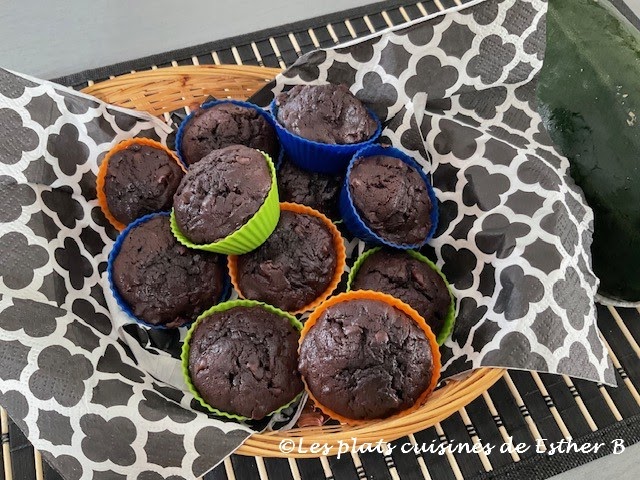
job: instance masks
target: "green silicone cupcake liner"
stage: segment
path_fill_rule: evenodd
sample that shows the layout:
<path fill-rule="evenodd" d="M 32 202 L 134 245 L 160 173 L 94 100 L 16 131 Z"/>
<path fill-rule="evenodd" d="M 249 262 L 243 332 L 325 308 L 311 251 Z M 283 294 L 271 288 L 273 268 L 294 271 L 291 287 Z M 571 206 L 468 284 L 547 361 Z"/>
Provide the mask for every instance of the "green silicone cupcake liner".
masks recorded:
<path fill-rule="evenodd" d="M 423 255 L 414 250 L 405 250 L 407 254 L 418 260 L 428 264 L 434 270 L 439 274 L 444 281 L 451 298 L 451 302 L 441 330 L 436 336 L 438 345 L 442 345 L 451 334 L 455 323 L 455 300 L 448 281 L 445 276 L 437 266 L 433 262 Z M 349 273 L 347 283 L 347 291 L 351 291 L 351 287 L 358 270 L 366 259 L 375 252 L 379 251 L 384 247 L 377 247 L 368 250 L 359 256 L 353 265 Z"/>
<path fill-rule="evenodd" d="M 175 216 L 175 211 L 171 211 L 170 223 L 172 232 L 179 242 L 189 248 L 203 250 L 230 255 L 239 255 L 250 252 L 262 244 L 273 232 L 279 220 L 280 213 L 279 200 L 275 167 L 272 160 L 268 154 L 261 152 L 267 161 L 271 177 L 271 187 L 265 200 L 256 213 L 247 222 L 234 232 L 222 239 L 210 244 L 196 244 L 190 241 L 179 229 Z"/>
<path fill-rule="evenodd" d="M 204 318 L 214 313 L 221 312 L 237 307 L 247 307 L 258 306 L 269 312 L 277 315 L 286 318 L 296 330 L 301 331 L 303 327 L 302 323 L 294 316 L 277 308 L 262 302 L 251 300 L 234 300 L 221 303 L 210 308 L 201 314 L 192 325 L 188 331 L 184 341 L 181 353 L 182 372 L 186 383 L 189 390 L 200 404 L 209 411 L 219 416 L 240 421 L 252 420 L 247 417 L 219 410 L 209 405 L 200 395 L 192 381 L 189 371 L 189 366 L 190 342 L 194 331 Z M 289 402 L 270 413 L 268 416 L 275 414 L 287 408 L 299 400 L 304 392 L 302 391 Z"/>

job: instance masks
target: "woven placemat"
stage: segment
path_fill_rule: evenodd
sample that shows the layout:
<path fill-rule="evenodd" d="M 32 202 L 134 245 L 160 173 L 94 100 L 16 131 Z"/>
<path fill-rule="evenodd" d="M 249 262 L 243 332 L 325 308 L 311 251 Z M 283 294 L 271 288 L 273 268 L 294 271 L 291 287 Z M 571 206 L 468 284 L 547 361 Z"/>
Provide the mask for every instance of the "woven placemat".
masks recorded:
<path fill-rule="evenodd" d="M 397 440 L 392 454 L 387 456 L 377 453 L 349 453 L 338 458 L 289 459 L 231 456 L 203 480 L 288 479 L 438 479 L 526 479 L 546 478 L 611 453 L 613 440 L 622 438 L 627 446 L 640 441 L 640 345 L 640 310 L 598 306 L 599 324 L 615 367 L 619 388 L 614 388 L 557 375 L 511 371 L 487 392 L 466 407 L 434 427 Z M 153 56 L 55 79 L 59 83 L 81 88 L 120 74 L 175 65 L 210 64 L 239 64 L 286 68 L 301 55 L 318 47 L 328 47 L 466 2 L 459 0 L 431 0 L 419 3 L 387 1 L 276 28 Z M 60 480 L 60 476 L 48 466 L 2 410 L 2 443 L 0 480 Z M 525 452 L 500 452 L 498 448 L 489 453 L 401 453 L 401 448 L 411 445 L 429 445 L 447 441 L 453 444 L 482 444 L 501 445 L 509 442 L 511 437 L 513 444 L 525 443 L 531 447 Z M 606 444 L 595 454 L 574 453 L 550 455 L 537 454 L 535 445 L 542 440 L 547 447 L 569 438 L 578 444 L 600 442 Z"/>

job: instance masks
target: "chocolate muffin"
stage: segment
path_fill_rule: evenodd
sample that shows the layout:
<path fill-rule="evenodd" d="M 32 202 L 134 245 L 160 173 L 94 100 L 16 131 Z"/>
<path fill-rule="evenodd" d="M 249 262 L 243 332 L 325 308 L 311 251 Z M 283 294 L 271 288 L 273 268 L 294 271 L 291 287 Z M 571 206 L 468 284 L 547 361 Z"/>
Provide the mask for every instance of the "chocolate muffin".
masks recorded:
<path fill-rule="evenodd" d="M 377 129 L 377 124 L 361 101 L 354 96 L 345 85 L 327 85 L 296 85 L 291 90 L 281 93 L 276 99 L 277 109 L 277 120 L 286 130 L 305 139 L 326 144 L 353 144 L 365 141 L 372 137 Z"/>
<path fill-rule="evenodd" d="M 354 206 L 364 222 L 372 231 L 386 241 L 402 245 L 411 245 L 421 243 L 427 238 L 432 226 L 431 215 L 432 205 L 425 181 L 416 170 L 398 158 L 380 155 L 356 159 L 348 178 L 348 185 Z"/>
<path fill-rule="evenodd" d="M 246 307 L 238 306 L 222 312 L 216 312 L 204 318 L 197 326 L 191 337 L 188 363 L 191 380 L 201 397 L 212 407 L 224 412 L 235 414 L 258 420 L 294 399 L 304 389 L 297 369 L 299 332 L 283 317 L 257 306 Z"/>
<path fill-rule="evenodd" d="M 337 263 L 337 254 L 334 247 L 332 234 L 322 220 L 315 216 L 283 210 L 276 228 L 271 236 L 259 247 L 251 252 L 237 257 L 237 281 L 239 290 L 245 298 L 262 301 L 284 310 L 294 312 L 306 306 L 326 291 L 334 277 Z"/>
<path fill-rule="evenodd" d="M 364 299 L 351 299 L 327 307 L 303 338 L 300 349 L 299 369 L 311 393 L 319 403 L 341 416 L 356 420 L 367 420 L 385 418 L 412 407 L 430 386 L 434 369 L 434 362 L 429 341 L 424 332 L 413 319 L 403 312 L 380 300 Z"/>
<path fill-rule="evenodd" d="M 172 198 L 184 174 L 177 162 L 164 150 L 146 145 L 133 144 L 124 149 L 116 152 L 109 158 L 105 178 L 104 191 L 108 208 L 115 219 L 126 225 L 143 216 L 154 212 L 169 210 L 172 205 Z"/>
<path fill-rule="evenodd" d="M 226 237 L 244 225 L 259 209 L 264 202 L 271 187 L 272 179 L 266 159 L 262 153 L 254 149 L 239 144 L 211 152 L 199 162 L 191 167 L 181 182 L 175 194 L 173 203 L 176 222 L 182 233 L 193 242 L 199 244 L 207 244 L 215 242 Z"/>
<path fill-rule="evenodd" d="M 426 263 L 403 251 L 380 250 L 368 256 L 363 262 L 356 273 L 351 285 L 351 290 L 371 290 L 386 293 L 403 301 L 415 309 L 425 320 L 437 336 L 440 331 L 451 306 L 451 297 L 446 284 L 442 277 Z"/>
<path fill-rule="evenodd" d="M 208 108 L 201 108 L 195 111 L 182 130 L 181 153 L 183 160 L 190 165 L 199 161 L 213 150 L 220 149 L 232 145 L 240 144 L 263 151 L 275 159 L 279 152 L 279 144 L 274 127 L 256 108 L 242 106 L 231 103 L 221 103 Z"/>
<path fill-rule="evenodd" d="M 149 324 L 171 328 L 181 326 L 195 320 L 200 313 L 220 300 L 223 289 L 223 278 L 224 272 L 220 257 L 216 254 L 191 250 L 178 243 L 170 231 L 169 215 L 159 215 L 129 230 L 113 263 L 113 284 L 136 317 Z"/>
<path fill-rule="evenodd" d="M 344 176 L 340 175 L 333 175 L 311 172 L 301 169 L 285 157 L 278 171 L 278 186 L 281 201 L 291 202 L 305 205 L 315 209 L 333 219 L 340 218 L 338 204 L 339 195 Z"/>

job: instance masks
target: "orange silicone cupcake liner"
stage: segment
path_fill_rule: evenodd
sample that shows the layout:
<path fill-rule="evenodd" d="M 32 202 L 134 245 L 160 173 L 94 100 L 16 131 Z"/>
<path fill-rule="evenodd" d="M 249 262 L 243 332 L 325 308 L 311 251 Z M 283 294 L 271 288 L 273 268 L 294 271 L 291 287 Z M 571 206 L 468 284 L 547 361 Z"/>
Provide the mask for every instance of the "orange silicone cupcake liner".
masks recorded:
<path fill-rule="evenodd" d="M 359 290 L 340 294 L 330 298 L 315 310 L 311 314 L 304 324 L 299 341 L 299 351 L 306 335 L 326 309 L 334 305 L 347 301 L 361 299 L 381 301 L 403 312 L 413 319 L 424 332 L 429 342 L 432 354 L 433 366 L 431 381 L 429 385 L 412 406 L 385 419 L 385 420 L 402 417 L 415 411 L 421 407 L 437 385 L 440 376 L 441 360 L 439 348 L 436 337 L 424 319 L 409 305 L 388 294 L 366 290 Z M 331 410 L 316 399 L 307 384 L 303 375 L 302 379 L 309 397 L 324 414 L 343 423 L 351 425 L 360 425 L 371 422 L 373 420 L 360 420 L 347 418 Z"/>
<path fill-rule="evenodd" d="M 290 211 L 295 213 L 311 215 L 320 219 L 331 233 L 333 238 L 333 245 L 336 252 L 336 266 L 333 277 L 326 290 L 313 301 L 301 308 L 295 311 L 287 312 L 295 315 L 312 310 L 318 306 L 330 296 L 339 284 L 346 265 L 346 251 L 343 239 L 339 231 L 329 218 L 311 207 L 299 204 L 287 202 L 280 202 L 280 211 Z M 228 255 L 228 269 L 232 285 L 240 297 L 245 299 L 239 286 L 237 264 L 238 255 Z"/>
<path fill-rule="evenodd" d="M 126 225 L 116 219 L 109 210 L 107 202 L 106 195 L 104 191 L 105 181 L 109 160 L 116 152 L 124 150 L 130 146 L 135 144 L 139 144 L 159 149 L 165 151 L 180 167 L 186 174 L 186 169 L 175 154 L 165 146 L 158 142 L 147 138 L 133 138 L 120 142 L 107 153 L 100 165 L 96 181 L 97 200 L 102 211 L 107 219 L 116 230 L 121 231 L 125 229 Z"/>

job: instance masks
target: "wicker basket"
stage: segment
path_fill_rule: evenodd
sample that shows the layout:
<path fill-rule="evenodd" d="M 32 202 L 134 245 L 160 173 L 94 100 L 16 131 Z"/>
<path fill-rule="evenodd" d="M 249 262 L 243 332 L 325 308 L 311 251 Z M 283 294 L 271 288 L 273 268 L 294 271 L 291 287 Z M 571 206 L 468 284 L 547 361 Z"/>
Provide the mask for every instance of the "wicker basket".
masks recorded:
<path fill-rule="evenodd" d="M 505 370 L 484 368 L 474 371 L 462 380 L 448 382 L 430 396 L 426 404 L 411 414 L 390 420 L 373 421 L 365 425 L 355 426 L 343 425 L 299 428 L 282 432 L 270 432 L 251 436 L 236 453 L 247 455 L 273 457 L 316 457 L 321 454 L 308 451 L 313 443 L 327 444 L 331 449 L 331 454 L 336 454 L 340 441 L 352 443 L 354 437 L 359 444 L 393 440 L 435 425 L 472 401 L 497 381 L 503 374 Z M 124 75 L 85 88 L 84 92 L 110 103 L 159 115 L 186 106 L 196 105 L 209 95 L 219 98 L 229 98 L 245 99 L 260 89 L 281 70 L 261 67 L 237 66 L 180 66 Z M 286 455 L 278 448 L 283 439 L 293 439 L 300 448 Z"/>

